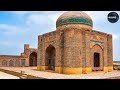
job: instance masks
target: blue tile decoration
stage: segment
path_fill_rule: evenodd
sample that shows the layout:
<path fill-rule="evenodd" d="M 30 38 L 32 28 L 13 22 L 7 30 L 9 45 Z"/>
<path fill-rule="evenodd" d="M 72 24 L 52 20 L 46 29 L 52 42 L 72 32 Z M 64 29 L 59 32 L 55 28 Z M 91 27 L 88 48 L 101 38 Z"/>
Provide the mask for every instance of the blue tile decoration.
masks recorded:
<path fill-rule="evenodd" d="M 62 19 L 57 20 L 56 25 L 57 27 L 60 26 L 68 24 L 82 24 L 87 25 L 92 27 L 93 26 L 93 22 L 85 18 L 81 17 L 70 17 L 72 18 Z"/>
<path fill-rule="evenodd" d="M 94 40 L 90 40 L 90 42 L 94 42 L 100 44 L 104 44 L 104 42 L 102 42 Z"/>

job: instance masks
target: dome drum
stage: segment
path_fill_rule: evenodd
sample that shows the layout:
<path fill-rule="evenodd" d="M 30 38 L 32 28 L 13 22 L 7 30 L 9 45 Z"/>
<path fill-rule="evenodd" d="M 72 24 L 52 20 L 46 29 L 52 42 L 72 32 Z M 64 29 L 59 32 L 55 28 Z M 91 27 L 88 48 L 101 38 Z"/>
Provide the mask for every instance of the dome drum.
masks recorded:
<path fill-rule="evenodd" d="M 80 29 L 81 27 L 81 29 L 83 28 L 86 29 L 84 28 L 88 29 L 92 29 L 93 25 L 93 23 L 91 17 L 90 17 L 85 13 L 81 11 L 69 11 L 64 13 L 57 19 L 56 24 L 56 28 L 58 29 L 59 27 L 59 29 L 64 27 L 61 26 L 65 26 L 65 27 L 69 26 L 70 28 L 70 25 L 72 29 L 74 25 L 76 28 L 76 26 Z"/>
<path fill-rule="evenodd" d="M 92 21 L 90 21 L 84 18 L 80 17 L 70 17 L 72 18 L 65 19 L 61 19 L 57 21 L 56 25 L 57 27 L 62 25 L 73 24 L 80 24 L 87 25 L 92 27 L 93 24 Z"/>

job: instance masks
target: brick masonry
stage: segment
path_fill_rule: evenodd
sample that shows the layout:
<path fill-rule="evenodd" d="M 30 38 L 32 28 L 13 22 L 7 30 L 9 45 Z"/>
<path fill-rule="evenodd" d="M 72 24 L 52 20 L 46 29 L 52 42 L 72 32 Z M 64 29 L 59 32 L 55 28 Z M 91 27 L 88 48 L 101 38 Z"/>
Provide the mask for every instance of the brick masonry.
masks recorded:
<path fill-rule="evenodd" d="M 81 26 L 78 25 L 64 25 L 60 28 L 57 28 L 57 30 L 52 32 L 47 33 L 39 36 L 38 39 L 38 66 L 46 66 L 45 64 L 46 60 L 45 58 L 46 48 L 50 45 L 54 46 L 56 51 L 55 63 L 55 67 L 70 68 L 91 68 L 91 70 L 96 70 L 94 69 L 100 70 L 104 70 L 104 67 L 111 66 L 112 66 L 113 59 L 112 58 L 112 35 L 105 33 L 93 30 L 90 29 L 92 28 L 83 29 L 86 27 L 82 28 L 76 28 Z M 100 67 L 94 67 L 94 53 L 96 53 L 96 52 L 100 54 Z"/>
<path fill-rule="evenodd" d="M 30 49 L 29 44 L 25 44 L 24 47 L 24 52 L 17 56 L 18 55 L 0 55 L 0 66 L 9 67 L 18 67 L 25 66 L 29 66 L 29 62 L 30 62 L 29 58 L 31 53 L 35 52 L 37 55 L 37 49 L 33 48 L 31 48 Z M 23 59 L 25 61 L 25 65 L 22 64 Z"/>
<path fill-rule="evenodd" d="M 29 48 L 29 45 L 27 44 L 24 45 L 24 51 L 20 56 L 10 55 L 0 55 L 0 66 L 18 66 L 22 66 L 22 60 L 25 60 L 25 65 L 23 66 L 30 66 L 30 57 L 33 52 L 35 52 L 37 55 L 37 66 L 38 70 L 52 70 L 58 73 L 76 74 L 83 73 L 83 72 L 86 73 L 96 70 L 108 71 L 112 71 L 113 63 L 113 53 L 112 40 L 112 36 L 113 35 L 102 32 L 97 31 L 92 29 L 93 26 L 92 20 L 89 16 L 82 12 L 67 12 L 58 18 L 58 21 L 60 18 L 60 20 L 64 19 L 65 20 L 63 21 L 68 20 L 67 23 L 63 22 L 56 23 L 56 30 L 51 32 L 46 33 L 38 36 L 38 47 L 37 49 L 33 48 Z M 100 63 L 99 61 L 100 66 L 99 67 L 95 67 L 94 64 L 94 53 L 99 53 L 99 57 Z M 79 18 L 84 18 L 84 20 L 79 22 L 76 20 L 73 22 L 69 22 L 69 18 L 72 18 L 70 17 Z M 89 26 L 87 21 L 90 21 L 92 24 L 90 25 Z M 14 63 L 11 65 L 10 62 Z"/>

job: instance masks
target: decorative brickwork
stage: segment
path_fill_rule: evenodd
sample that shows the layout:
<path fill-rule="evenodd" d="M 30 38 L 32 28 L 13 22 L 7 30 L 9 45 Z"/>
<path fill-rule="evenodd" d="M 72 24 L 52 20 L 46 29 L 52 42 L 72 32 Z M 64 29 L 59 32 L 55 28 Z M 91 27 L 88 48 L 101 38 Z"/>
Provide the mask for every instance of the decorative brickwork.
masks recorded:
<path fill-rule="evenodd" d="M 74 12 L 67 12 L 63 14 L 58 18 L 56 22 L 57 26 L 56 27 L 56 31 L 51 32 L 38 36 L 38 56 L 37 60 L 38 66 L 37 65 L 38 70 L 44 70 L 42 71 L 48 70 L 52 70 L 56 72 L 57 73 L 72 74 L 89 73 L 93 71 L 112 71 L 112 66 L 113 68 L 112 61 L 113 63 L 112 52 L 112 35 L 105 33 L 93 30 L 92 31 L 92 20 L 89 16 L 82 12 L 72 11 Z M 46 52 L 50 46 L 55 47 L 50 49 L 49 50 L 49 60 L 47 55 L 46 57 Z M 54 62 L 54 69 L 50 69 L 49 67 L 52 67 L 53 63 L 52 60 L 56 60 Z M 88 22 L 90 25 L 86 24 L 84 24 Z M 49 66 L 47 63 L 46 65 L 46 61 L 48 63 L 49 61 Z M 53 54 L 55 54 L 54 58 L 53 59 Z M 52 52 L 55 51 L 55 53 Z M 82 19 L 84 18 L 85 20 Z M 51 51 L 51 56 L 50 54 Z"/>

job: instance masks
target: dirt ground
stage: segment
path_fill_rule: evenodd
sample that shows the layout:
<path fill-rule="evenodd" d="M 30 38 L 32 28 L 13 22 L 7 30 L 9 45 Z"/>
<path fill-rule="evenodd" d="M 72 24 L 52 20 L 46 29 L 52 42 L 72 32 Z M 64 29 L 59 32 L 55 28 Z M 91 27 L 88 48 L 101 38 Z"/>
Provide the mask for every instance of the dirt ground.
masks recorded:
<path fill-rule="evenodd" d="M 19 79 L 19 77 L 9 74 L 5 73 L 0 71 L 0 79 Z"/>
<path fill-rule="evenodd" d="M 36 77 L 38 79 L 42 78 L 45 79 L 120 79 L 120 71 L 116 70 L 115 70 L 111 72 L 107 72 L 101 71 L 97 72 L 93 72 L 89 74 L 79 74 L 75 75 L 61 74 L 56 73 L 52 72 L 48 71 L 50 72 L 42 71 L 37 71 L 37 67 L 0 67 L 0 69 L 11 71 L 21 73 L 21 71 L 25 73 L 24 74 L 28 75 L 31 76 L 29 75 Z"/>

